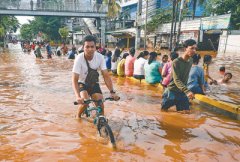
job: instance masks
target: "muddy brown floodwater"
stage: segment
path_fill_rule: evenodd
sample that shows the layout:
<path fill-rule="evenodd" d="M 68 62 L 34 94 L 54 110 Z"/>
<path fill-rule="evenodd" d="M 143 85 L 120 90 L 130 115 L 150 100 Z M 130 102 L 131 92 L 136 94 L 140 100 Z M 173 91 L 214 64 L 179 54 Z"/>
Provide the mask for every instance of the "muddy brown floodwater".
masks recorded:
<path fill-rule="evenodd" d="M 231 80 L 228 84 L 220 84 L 216 86 L 210 86 L 211 92 L 208 94 L 212 97 L 218 100 L 219 100 L 235 104 L 240 105 L 240 78 L 239 80 L 240 72 L 240 55 L 234 54 L 227 54 L 227 53 L 223 55 L 217 55 L 217 57 L 213 59 L 213 63 L 210 66 L 210 72 L 214 79 L 218 80 L 223 77 L 219 74 L 219 69 L 221 66 L 225 66 L 226 70 L 226 72 L 231 72 L 233 76 Z"/>
<path fill-rule="evenodd" d="M 77 107 L 72 104 L 75 98 L 71 86 L 71 72 L 73 61 L 65 59 L 67 57 L 56 57 L 55 55 L 51 61 L 46 59 L 40 60 L 35 59 L 34 55 L 22 52 L 19 45 L 9 45 L 9 51 L 0 53 L 0 161 L 36 161 L 40 162 L 53 161 L 94 161 L 136 161 L 140 162 L 147 161 L 153 162 L 162 161 L 226 161 L 228 162 L 239 161 L 240 157 L 240 122 L 205 110 L 200 105 L 192 105 L 193 112 L 189 115 L 180 114 L 175 112 L 160 112 L 161 93 L 154 87 L 137 84 L 127 79 L 114 77 L 113 81 L 120 96 L 121 100 L 117 102 L 106 102 L 106 115 L 113 130 L 117 143 L 117 150 L 112 149 L 98 140 L 96 130 L 92 124 L 84 120 L 77 120 L 75 117 Z M 101 80 L 102 90 L 105 96 L 108 96 L 108 90 Z"/>

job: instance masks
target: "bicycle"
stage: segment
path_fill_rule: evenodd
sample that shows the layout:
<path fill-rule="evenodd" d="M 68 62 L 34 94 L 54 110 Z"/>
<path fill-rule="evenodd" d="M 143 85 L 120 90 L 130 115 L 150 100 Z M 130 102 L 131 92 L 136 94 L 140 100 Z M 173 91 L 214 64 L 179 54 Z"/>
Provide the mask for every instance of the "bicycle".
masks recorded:
<path fill-rule="evenodd" d="M 108 119 L 103 115 L 102 114 L 102 107 L 98 105 L 100 105 L 107 100 L 114 101 L 114 99 L 112 98 L 104 98 L 106 99 L 99 100 L 95 100 L 89 99 L 84 101 L 84 104 L 87 104 L 88 106 L 83 113 L 84 114 L 85 114 L 87 118 L 89 118 L 94 117 L 94 118 L 93 122 L 95 126 L 96 125 L 98 133 L 99 133 L 100 137 L 104 138 L 105 140 L 109 142 L 109 139 L 113 148 L 116 148 L 116 143 L 115 138 L 113 134 L 112 130 L 108 123 Z M 97 103 L 98 106 L 90 107 L 89 104 L 92 103 Z M 94 111 L 96 112 L 95 117 L 92 115 L 93 110 Z M 78 102 L 74 102 L 74 105 L 78 105 Z"/>

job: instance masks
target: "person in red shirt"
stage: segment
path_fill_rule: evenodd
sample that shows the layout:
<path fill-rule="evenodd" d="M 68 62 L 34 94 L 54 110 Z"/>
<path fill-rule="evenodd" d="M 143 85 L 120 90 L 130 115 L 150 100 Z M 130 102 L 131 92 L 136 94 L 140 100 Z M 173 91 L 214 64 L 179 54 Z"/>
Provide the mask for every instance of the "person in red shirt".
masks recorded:
<path fill-rule="evenodd" d="M 35 49 L 35 45 L 36 47 L 35 42 L 33 42 L 31 46 L 31 48 L 34 52 Z"/>
<path fill-rule="evenodd" d="M 125 75 L 128 76 L 133 76 L 134 68 L 134 63 L 136 59 L 134 56 L 135 54 L 135 48 L 131 48 L 129 52 L 130 54 L 130 55 L 126 57 L 125 66 Z"/>

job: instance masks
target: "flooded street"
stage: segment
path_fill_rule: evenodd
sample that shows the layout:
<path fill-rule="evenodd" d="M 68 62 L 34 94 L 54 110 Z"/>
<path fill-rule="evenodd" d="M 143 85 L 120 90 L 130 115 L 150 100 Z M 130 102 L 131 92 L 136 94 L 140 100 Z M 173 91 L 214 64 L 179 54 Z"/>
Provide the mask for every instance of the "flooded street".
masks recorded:
<path fill-rule="evenodd" d="M 119 102 L 105 102 L 105 112 L 117 141 L 117 149 L 115 150 L 108 146 L 103 144 L 98 138 L 94 125 L 88 121 L 75 119 L 77 107 L 72 104 L 75 98 L 71 85 L 71 73 L 73 62 L 65 57 L 59 57 L 53 56 L 53 60 L 37 60 L 33 54 L 23 53 L 20 48 L 20 45 L 9 45 L 9 52 L 0 52 L 0 59 L 0 161 L 36 161 L 41 162 L 52 161 L 89 161 L 93 162 L 100 161 L 136 161 L 140 162 L 147 161 L 155 162 L 162 161 L 228 161 L 230 162 L 239 161 L 240 157 L 240 122 L 205 110 L 200 105 L 192 105 L 193 112 L 189 115 L 172 112 L 160 112 L 161 92 L 154 87 L 137 84 L 131 80 L 114 76 L 113 80 L 115 87 L 121 98 Z M 106 98 L 109 94 L 107 88 L 101 79 L 102 90 Z M 240 100 L 238 95 L 235 100 L 231 98 L 231 101 L 236 102 Z M 236 77 L 234 82 L 239 85 Z"/>
<path fill-rule="evenodd" d="M 231 83 L 214 86 L 211 87 L 211 91 L 212 91 L 209 95 L 214 98 L 218 100 L 220 100 L 235 104 L 240 105 L 240 78 L 239 80 L 240 72 L 240 56 L 236 54 L 226 54 L 222 55 L 217 55 L 217 57 L 213 59 L 213 63 L 210 65 L 210 69 L 211 75 L 212 77 L 213 75 L 214 79 L 218 80 L 223 77 L 219 75 L 219 69 L 221 66 L 225 66 L 226 70 L 226 72 L 231 72 L 233 76 L 230 82 Z"/>

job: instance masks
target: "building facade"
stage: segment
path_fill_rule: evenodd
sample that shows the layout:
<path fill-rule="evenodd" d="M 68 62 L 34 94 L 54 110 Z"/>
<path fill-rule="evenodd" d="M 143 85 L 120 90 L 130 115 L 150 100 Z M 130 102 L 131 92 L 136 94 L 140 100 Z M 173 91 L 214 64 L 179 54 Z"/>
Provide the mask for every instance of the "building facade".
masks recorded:
<path fill-rule="evenodd" d="M 171 9 L 172 5 L 172 1 L 166 0 L 126 0 L 121 3 L 121 13 L 124 13 L 128 15 L 128 20 L 133 20 L 136 22 L 130 27 L 135 28 L 137 27 L 135 26 L 144 26 L 147 19 L 147 22 L 151 21 L 152 17 L 156 15 L 157 11 L 163 9 Z M 162 27 L 164 28 L 158 28 L 155 33 L 151 34 L 152 35 L 147 35 L 148 39 L 154 43 L 155 45 L 157 40 L 163 42 L 163 47 L 168 47 L 169 37 L 170 35 L 171 25 L 170 23 L 168 24 L 163 24 Z M 183 29 L 186 28 L 188 29 L 181 33 L 181 40 L 182 40 L 186 37 L 190 37 L 196 39 L 197 41 L 199 33 L 199 26 L 200 22 L 199 18 L 198 20 L 194 21 L 192 23 L 184 25 L 186 24 L 183 23 Z M 187 15 L 183 18 L 186 20 L 192 20 L 193 0 L 190 0 L 186 5 L 187 10 L 188 8 Z M 196 8 L 195 15 L 197 18 L 202 16 L 204 12 L 204 7 L 197 2 L 197 6 Z M 133 39 L 134 39 L 135 35 L 132 35 Z M 143 39 L 143 35 L 141 35 L 141 39 Z"/>

